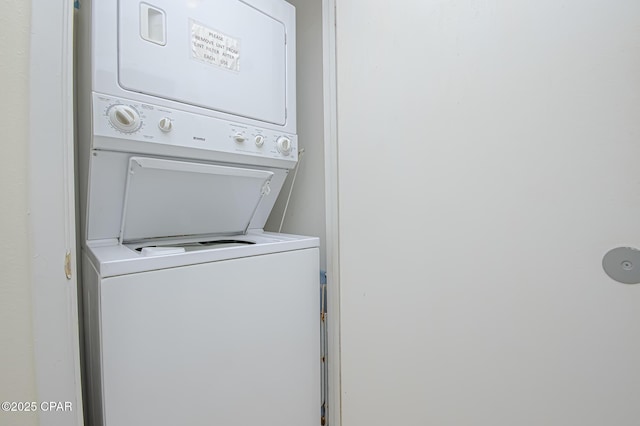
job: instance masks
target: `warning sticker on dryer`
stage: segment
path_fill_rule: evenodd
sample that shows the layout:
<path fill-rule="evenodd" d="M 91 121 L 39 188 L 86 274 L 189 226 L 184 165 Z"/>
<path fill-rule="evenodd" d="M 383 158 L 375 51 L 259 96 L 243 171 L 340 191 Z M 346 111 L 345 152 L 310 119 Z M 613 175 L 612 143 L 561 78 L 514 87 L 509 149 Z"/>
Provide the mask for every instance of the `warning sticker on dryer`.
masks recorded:
<path fill-rule="evenodd" d="M 201 24 L 191 20 L 191 55 L 195 59 L 205 63 L 218 66 L 233 71 L 240 71 L 240 41 Z"/>

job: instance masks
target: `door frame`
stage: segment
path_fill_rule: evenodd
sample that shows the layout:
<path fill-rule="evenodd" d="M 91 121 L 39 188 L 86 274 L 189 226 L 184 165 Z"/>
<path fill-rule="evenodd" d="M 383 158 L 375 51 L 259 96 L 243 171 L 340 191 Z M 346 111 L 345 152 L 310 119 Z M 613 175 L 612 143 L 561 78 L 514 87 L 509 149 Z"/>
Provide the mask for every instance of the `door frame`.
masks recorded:
<path fill-rule="evenodd" d="M 339 226 L 338 180 L 337 102 L 336 37 L 336 0 L 322 0 L 323 56 L 324 138 L 325 180 L 326 249 L 327 269 L 327 307 L 328 353 L 328 425 L 333 426 L 341 426 L 341 385 L 340 308 Z"/>
<path fill-rule="evenodd" d="M 81 385 L 77 279 L 76 272 L 76 238 L 74 160 L 74 91 L 73 68 L 73 28 L 74 4 L 72 0 L 53 2 L 49 0 L 32 0 L 30 54 L 29 135 L 28 158 L 29 248 L 32 298 L 35 372 L 38 403 L 53 402 L 71 403 L 71 411 L 58 412 L 39 409 L 39 424 L 43 426 L 74 426 L 83 424 L 83 411 Z"/>

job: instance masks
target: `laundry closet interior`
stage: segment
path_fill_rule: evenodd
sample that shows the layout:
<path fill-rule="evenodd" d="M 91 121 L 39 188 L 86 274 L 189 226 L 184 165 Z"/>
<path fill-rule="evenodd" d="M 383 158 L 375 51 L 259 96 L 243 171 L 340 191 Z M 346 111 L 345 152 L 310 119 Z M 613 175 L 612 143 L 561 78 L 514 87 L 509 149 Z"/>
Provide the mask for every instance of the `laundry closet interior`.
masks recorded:
<path fill-rule="evenodd" d="M 640 415 L 640 312 L 638 159 L 640 155 L 640 1 L 424 0 L 398 3 L 385 0 L 61 0 L 6 3 L 0 41 L 11 86 L 4 107 L 8 132 L 4 172 L 9 187 L 4 252 L 9 276 L 0 283 L 0 305 L 6 338 L 1 389 L 7 400 L 71 402 L 72 412 L 0 413 L 0 422 L 25 426 L 211 424 L 419 426 L 635 426 Z M 224 84 L 203 83 L 211 73 L 221 76 Z M 295 20 L 295 50 L 287 31 Z"/>
<path fill-rule="evenodd" d="M 326 261 L 324 250 L 323 119 L 321 9 L 305 6 L 302 23 L 293 4 L 280 0 L 168 1 L 141 2 L 93 0 L 81 3 L 76 17 L 77 79 L 77 139 L 81 348 L 83 396 L 86 423 L 93 426 L 192 424 L 258 424 L 293 426 L 325 423 L 327 414 Z M 188 410 L 194 404 L 209 410 Z"/>

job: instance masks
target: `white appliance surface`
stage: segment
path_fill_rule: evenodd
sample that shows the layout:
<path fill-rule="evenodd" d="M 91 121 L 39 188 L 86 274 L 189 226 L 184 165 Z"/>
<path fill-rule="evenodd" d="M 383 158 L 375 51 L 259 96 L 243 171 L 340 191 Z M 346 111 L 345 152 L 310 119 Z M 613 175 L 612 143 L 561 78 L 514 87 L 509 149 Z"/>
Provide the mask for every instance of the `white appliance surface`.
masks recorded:
<path fill-rule="evenodd" d="M 123 226 L 127 220 L 129 230 L 144 238 L 172 236 L 200 231 L 204 234 L 238 233 L 237 217 L 249 217 L 258 197 L 262 197 L 250 223 L 249 229 L 262 229 L 288 174 L 286 169 L 270 168 L 223 163 L 208 163 L 192 161 L 172 160 L 186 165 L 184 172 L 158 171 L 164 179 L 173 174 L 174 180 L 165 185 L 158 181 L 140 181 L 140 188 L 136 188 L 139 198 L 132 194 L 135 198 L 133 204 L 124 204 L 131 171 L 136 172 L 137 167 L 131 165 L 132 159 L 141 156 L 123 152 L 93 151 L 91 158 L 91 167 L 87 205 L 86 234 L 88 241 L 122 238 Z M 222 170 L 243 170 L 272 173 L 269 183 L 270 192 L 258 193 L 255 186 L 246 184 L 239 176 L 201 173 L 194 172 L 200 167 L 212 167 L 220 165 Z M 143 157 L 147 160 L 164 159 L 164 157 Z M 138 176 L 134 176 L 134 185 L 138 185 Z M 229 210 L 232 205 L 238 208 L 235 212 Z M 127 218 L 138 218 L 132 223 Z M 225 220 L 216 222 L 216 218 Z M 210 185 L 212 180 L 216 185 Z M 223 182 L 228 182 L 228 188 Z M 194 220 L 198 223 L 189 223 Z"/>
<path fill-rule="evenodd" d="M 125 242 L 160 237 L 211 234 L 243 234 L 247 232 L 250 223 L 264 194 L 270 192 L 270 181 L 274 174 L 268 171 L 181 161 L 142 157 L 132 157 L 129 161 L 129 170 L 125 192 L 120 241 Z"/>
<path fill-rule="evenodd" d="M 94 425 L 136 426 L 146 424 L 158 426 L 191 425 L 224 425 L 309 426 L 318 424 L 320 399 L 319 328 L 318 247 L 292 249 L 300 246 L 295 236 L 274 244 L 263 255 L 248 255 L 247 247 L 241 247 L 235 258 L 223 259 L 236 248 L 225 248 L 218 250 L 223 260 L 107 277 L 101 275 L 109 261 L 100 262 L 104 252 L 90 248 L 92 259 L 85 256 L 83 268 L 87 309 L 85 325 L 90 328 L 90 353 L 102 355 L 91 357 L 91 405 L 95 408 L 92 412 Z M 194 253 L 165 256 L 185 259 Z M 309 245 L 317 244 L 317 239 L 302 238 Z"/>
<path fill-rule="evenodd" d="M 128 0 L 120 0 L 118 6 L 118 44 L 119 83 L 125 89 L 280 125 L 284 125 L 286 120 L 286 28 L 283 23 L 246 3 L 236 0 L 194 1 L 188 6 L 174 0 L 153 0 L 146 4 Z M 144 29 L 156 26 L 157 36 L 145 37 Z"/>
<path fill-rule="evenodd" d="M 108 277 L 168 268 L 172 268 L 216 261 L 220 261 L 250 256 L 258 256 L 280 251 L 303 250 L 319 246 L 319 241 L 318 237 L 312 237 L 256 231 L 250 231 L 245 235 L 219 236 L 195 239 L 165 238 L 126 245 L 121 244 L 115 239 L 87 242 L 88 254 L 98 274 L 102 277 Z M 208 246 L 204 245 L 202 249 L 190 250 L 175 254 L 160 254 L 152 256 L 145 256 L 142 252 L 142 247 L 181 247 L 217 241 L 243 241 L 251 244 L 238 244 L 231 246 L 225 244 L 221 246 L 216 245 Z"/>
<path fill-rule="evenodd" d="M 88 15 L 91 22 L 91 91 L 185 111 L 291 133 L 296 133 L 296 81 L 295 8 L 285 1 L 258 0 L 176 1 L 169 0 L 133 1 L 94 1 L 84 4 L 80 12 Z"/>
<path fill-rule="evenodd" d="M 297 160 L 297 135 L 278 130 L 275 131 L 231 121 L 214 118 L 201 114 L 187 113 L 180 110 L 103 94 L 92 94 L 92 131 L 94 138 L 90 148 L 101 150 L 147 153 L 177 157 L 187 157 L 247 164 L 266 165 L 284 168 L 293 168 Z M 119 121 L 121 117 L 130 120 L 131 124 L 124 129 Z M 282 144 L 288 139 L 288 144 Z M 169 126 L 163 129 L 162 125 Z M 130 115 L 118 115 L 125 113 Z"/>
<path fill-rule="evenodd" d="M 125 240 L 180 235 L 238 233 L 249 229 L 262 229 L 281 189 L 288 172 L 297 162 L 297 135 L 245 125 L 216 118 L 100 94 L 92 94 L 92 121 L 91 152 L 86 145 L 80 151 L 90 165 L 86 171 L 88 183 L 86 205 L 86 235 L 88 240 L 118 238 Z M 247 174 L 270 176 L 267 188 L 249 184 Z M 135 167 L 141 161 L 148 163 L 162 163 L 167 166 Z M 181 164 L 180 171 L 168 164 Z M 202 172 L 216 169 L 215 174 Z M 133 164 L 133 158 L 142 158 Z M 132 218 L 137 218 L 134 224 L 130 223 Z"/>

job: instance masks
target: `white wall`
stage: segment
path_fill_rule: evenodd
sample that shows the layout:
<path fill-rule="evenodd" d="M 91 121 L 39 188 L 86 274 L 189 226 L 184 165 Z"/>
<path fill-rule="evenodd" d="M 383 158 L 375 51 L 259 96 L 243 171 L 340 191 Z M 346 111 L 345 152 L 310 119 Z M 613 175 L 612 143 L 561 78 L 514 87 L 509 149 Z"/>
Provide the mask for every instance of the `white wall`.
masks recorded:
<path fill-rule="evenodd" d="M 300 148 L 305 150 L 287 212 L 282 232 L 321 237 L 321 268 L 326 270 L 325 239 L 324 164 L 323 98 L 322 37 L 322 0 L 289 0 L 296 8 L 297 42 L 297 124 Z M 292 171 L 264 229 L 277 232 L 292 179 Z"/>
<path fill-rule="evenodd" d="M 640 287 L 617 284 L 602 273 L 601 258 L 611 247 L 640 244 L 640 4 L 637 0 L 595 1 L 569 0 L 413 0 L 402 2 L 379 0 L 337 0 L 337 49 L 342 375 L 342 425 L 563 426 L 634 425 L 640 417 Z"/>
<path fill-rule="evenodd" d="M 2 187 L 2 200 L 0 204 L 0 256 L 2 266 L 0 275 L 0 401 L 37 401 L 35 381 L 34 347 L 32 329 L 32 307 L 27 229 L 28 219 L 28 166 L 27 162 L 28 148 L 28 109 L 30 21 L 31 3 L 19 0 L 3 0 L 0 4 L 0 71 L 3 98 L 0 104 L 0 114 L 2 126 L 2 154 L 0 158 L 0 180 Z M 0 410 L 0 424 L 20 426 L 37 424 L 37 414 L 21 413 L 7 413 Z"/>

